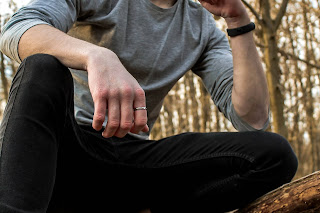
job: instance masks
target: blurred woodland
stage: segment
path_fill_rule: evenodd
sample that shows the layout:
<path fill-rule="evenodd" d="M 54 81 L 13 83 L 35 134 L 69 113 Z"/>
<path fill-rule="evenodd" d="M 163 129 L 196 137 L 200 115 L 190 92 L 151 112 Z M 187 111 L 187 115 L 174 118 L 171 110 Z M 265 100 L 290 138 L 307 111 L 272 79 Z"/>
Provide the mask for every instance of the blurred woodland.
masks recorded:
<path fill-rule="evenodd" d="M 287 138 L 293 147 L 299 159 L 299 166 L 296 178 L 309 174 L 320 169 L 320 75 L 320 0 L 243 0 L 256 26 L 255 35 L 255 41 L 261 55 L 261 59 L 265 68 L 271 100 L 270 110 L 271 114 L 271 123 L 268 131 L 276 132 Z M 161 114 L 152 131 L 151 138 L 156 139 L 188 131 L 206 132 L 235 131 L 230 122 L 224 118 L 223 114 L 219 112 L 211 100 L 200 79 L 190 71 L 186 76 L 180 79 L 165 99 Z M 1 86 L 0 91 L 0 121 L 6 103 L 11 82 L 19 65 L 0 53 Z M 0 14 L 0 25 L 3 26 L 7 19 L 18 9 L 13 0 L 7 0 L 10 10 Z M 223 20 L 215 17 L 219 27 L 225 31 L 226 27 Z"/>

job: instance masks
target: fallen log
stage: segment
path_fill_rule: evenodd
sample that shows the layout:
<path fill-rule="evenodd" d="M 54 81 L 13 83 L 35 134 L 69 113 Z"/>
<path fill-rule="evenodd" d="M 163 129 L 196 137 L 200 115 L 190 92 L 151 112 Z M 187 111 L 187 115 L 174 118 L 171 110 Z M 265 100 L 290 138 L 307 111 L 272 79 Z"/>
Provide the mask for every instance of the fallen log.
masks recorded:
<path fill-rule="evenodd" d="M 311 174 L 291 182 L 280 187 L 264 195 L 253 202 L 249 204 L 245 207 L 236 211 L 232 211 L 232 213 L 320 213 L 320 170 Z M 139 212 L 142 213 L 150 213 L 149 210 Z"/>
<path fill-rule="evenodd" d="M 296 180 L 282 186 L 270 192 L 259 198 L 245 207 L 241 209 L 234 212 L 235 213 L 313 213 L 320 212 L 320 170 L 309 175 Z"/>

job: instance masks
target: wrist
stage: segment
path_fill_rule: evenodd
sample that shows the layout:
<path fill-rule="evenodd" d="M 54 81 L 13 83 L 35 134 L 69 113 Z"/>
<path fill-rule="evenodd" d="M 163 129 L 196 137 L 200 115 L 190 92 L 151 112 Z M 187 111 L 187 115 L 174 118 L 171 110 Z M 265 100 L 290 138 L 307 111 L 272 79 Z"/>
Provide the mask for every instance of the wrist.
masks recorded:
<path fill-rule="evenodd" d="M 106 61 L 106 60 L 114 58 L 117 58 L 117 55 L 112 51 L 106 48 L 94 45 L 90 48 L 87 49 L 85 53 L 85 58 L 84 70 L 88 71 L 89 73 L 91 67 Z"/>
<path fill-rule="evenodd" d="M 249 24 L 250 23 L 250 19 L 248 15 L 247 14 L 246 12 L 244 15 L 236 17 L 233 17 L 225 18 L 225 20 L 229 29 L 232 29 L 244 26 Z"/>

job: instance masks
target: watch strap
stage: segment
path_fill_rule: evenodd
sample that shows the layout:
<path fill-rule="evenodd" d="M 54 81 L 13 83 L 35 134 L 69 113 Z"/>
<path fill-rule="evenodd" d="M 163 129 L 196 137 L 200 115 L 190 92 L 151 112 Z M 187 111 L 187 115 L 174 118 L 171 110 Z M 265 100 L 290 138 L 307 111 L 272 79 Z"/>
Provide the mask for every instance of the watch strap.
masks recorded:
<path fill-rule="evenodd" d="M 233 37 L 247 33 L 255 29 L 255 24 L 252 22 L 247 25 L 240 27 L 231 29 L 227 29 L 227 32 L 230 37 Z"/>

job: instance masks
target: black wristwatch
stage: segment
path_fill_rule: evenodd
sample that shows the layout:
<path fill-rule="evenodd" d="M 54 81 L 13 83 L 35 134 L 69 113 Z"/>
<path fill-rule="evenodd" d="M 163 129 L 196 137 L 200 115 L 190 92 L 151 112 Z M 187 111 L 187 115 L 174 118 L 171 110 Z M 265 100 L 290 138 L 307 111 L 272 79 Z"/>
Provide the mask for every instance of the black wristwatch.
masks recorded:
<path fill-rule="evenodd" d="M 255 24 L 252 22 L 247 25 L 240 27 L 231 29 L 227 29 L 227 32 L 230 37 L 233 37 L 247 33 L 255 29 Z"/>

